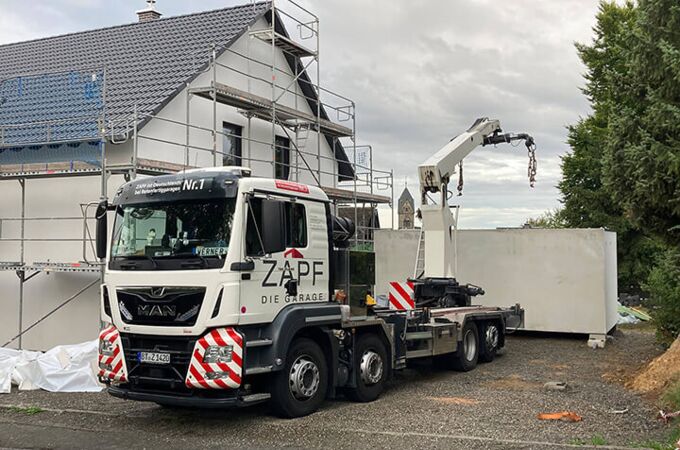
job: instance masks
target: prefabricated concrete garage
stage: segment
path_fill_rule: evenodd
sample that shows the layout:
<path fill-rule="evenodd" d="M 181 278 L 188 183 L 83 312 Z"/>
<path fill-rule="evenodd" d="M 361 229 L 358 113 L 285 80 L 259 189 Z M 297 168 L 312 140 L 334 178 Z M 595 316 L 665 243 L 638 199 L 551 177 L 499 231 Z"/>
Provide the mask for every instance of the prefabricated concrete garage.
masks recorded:
<path fill-rule="evenodd" d="M 526 310 L 524 329 L 534 331 L 581 333 L 590 335 L 592 345 L 603 344 L 606 335 L 617 323 L 617 279 L 616 234 L 602 229 L 491 229 L 487 230 L 458 230 L 456 238 L 457 255 L 453 264 L 458 282 L 479 285 L 485 290 L 485 295 L 473 298 L 475 303 L 493 306 L 510 306 L 518 302 Z M 413 277 L 421 234 L 419 230 L 380 230 L 375 236 L 376 268 L 376 294 L 387 294 L 389 281 L 401 281 Z"/>

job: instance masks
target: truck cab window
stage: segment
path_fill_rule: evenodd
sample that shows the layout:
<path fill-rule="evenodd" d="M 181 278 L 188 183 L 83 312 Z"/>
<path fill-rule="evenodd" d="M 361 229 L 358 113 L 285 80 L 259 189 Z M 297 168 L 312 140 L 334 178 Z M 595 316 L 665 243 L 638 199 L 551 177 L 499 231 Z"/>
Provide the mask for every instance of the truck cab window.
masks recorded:
<path fill-rule="evenodd" d="M 282 136 L 275 136 L 275 178 L 285 180 L 289 180 L 290 166 L 290 139 Z"/>
<path fill-rule="evenodd" d="M 220 261 L 227 255 L 233 222 L 235 199 L 209 199 L 175 202 L 151 202 L 143 204 L 124 205 L 118 208 L 115 221 L 111 255 L 114 262 L 124 262 L 135 259 L 140 260 L 156 269 L 154 262 L 184 259 L 197 259 L 206 260 L 211 267 L 221 267 Z"/>
<path fill-rule="evenodd" d="M 285 213 L 285 221 L 279 225 L 285 227 L 286 239 L 286 244 L 288 248 L 303 248 L 307 246 L 307 236 L 306 215 L 305 206 L 301 204 L 290 202 L 286 202 Z M 262 199 L 258 198 L 251 198 L 248 203 L 249 207 L 246 231 L 246 256 L 263 256 L 260 233 L 262 229 L 261 216 Z"/>
<path fill-rule="evenodd" d="M 307 246 L 307 233 L 305 207 L 301 204 L 292 203 L 288 203 L 286 209 L 286 213 L 288 225 L 287 234 L 287 246 L 291 248 L 303 248 Z"/>
<path fill-rule="evenodd" d="M 258 198 L 250 198 L 248 202 L 248 211 L 246 233 L 246 256 L 262 256 L 263 252 L 260 231 L 262 229 L 261 216 L 262 199 Z"/>

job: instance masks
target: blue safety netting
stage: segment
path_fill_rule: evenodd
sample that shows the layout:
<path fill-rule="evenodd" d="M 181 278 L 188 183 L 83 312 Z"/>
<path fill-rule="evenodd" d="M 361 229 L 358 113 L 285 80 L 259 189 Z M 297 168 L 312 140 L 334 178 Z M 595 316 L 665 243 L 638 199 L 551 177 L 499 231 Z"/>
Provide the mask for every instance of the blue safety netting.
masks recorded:
<path fill-rule="evenodd" d="M 93 161 L 99 159 L 100 149 L 99 144 L 101 123 L 104 107 L 104 74 L 100 71 L 70 72 L 16 77 L 0 81 L 0 164 L 19 164 L 43 162 L 72 161 Z"/>

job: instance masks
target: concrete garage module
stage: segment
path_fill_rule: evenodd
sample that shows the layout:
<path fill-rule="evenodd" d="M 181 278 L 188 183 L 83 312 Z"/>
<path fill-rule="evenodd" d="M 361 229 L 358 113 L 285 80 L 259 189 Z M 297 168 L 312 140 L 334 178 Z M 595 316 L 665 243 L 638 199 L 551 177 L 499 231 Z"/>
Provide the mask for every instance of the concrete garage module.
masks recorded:
<path fill-rule="evenodd" d="M 487 294 L 475 298 L 474 303 L 492 306 L 520 303 L 526 312 L 524 329 L 534 331 L 578 333 L 589 334 L 593 345 L 603 344 L 606 334 L 615 326 L 617 319 L 617 278 L 616 233 L 598 229 L 496 229 L 492 230 L 458 230 L 457 235 L 457 260 L 453 264 L 458 280 L 462 283 L 469 283 L 481 286 Z M 376 260 L 382 261 L 376 267 L 376 294 L 387 294 L 389 281 L 403 281 L 413 276 L 420 235 L 420 230 L 382 230 L 375 233 Z"/>

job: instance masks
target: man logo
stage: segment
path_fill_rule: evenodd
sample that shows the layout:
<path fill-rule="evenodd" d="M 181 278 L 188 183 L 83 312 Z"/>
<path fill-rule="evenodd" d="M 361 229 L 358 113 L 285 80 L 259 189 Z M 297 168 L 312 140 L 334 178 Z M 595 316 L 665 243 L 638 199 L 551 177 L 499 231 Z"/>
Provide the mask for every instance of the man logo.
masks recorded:
<path fill-rule="evenodd" d="M 137 312 L 138 316 L 155 317 L 176 317 L 176 305 L 147 305 L 138 305 Z"/>

